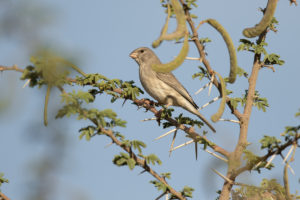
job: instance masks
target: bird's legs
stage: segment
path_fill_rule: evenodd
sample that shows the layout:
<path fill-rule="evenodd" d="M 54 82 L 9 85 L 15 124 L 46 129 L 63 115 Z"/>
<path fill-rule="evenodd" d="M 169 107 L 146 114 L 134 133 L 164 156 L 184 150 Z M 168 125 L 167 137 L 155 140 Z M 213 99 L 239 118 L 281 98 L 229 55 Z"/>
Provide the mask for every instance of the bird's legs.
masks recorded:
<path fill-rule="evenodd" d="M 166 98 L 166 103 L 164 107 L 164 108 L 161 109 L 155 114 L 156 118 L 157 121 L 160 126 L 160 124 L 161 116 L 162 112 L 170 106 L 173 105 L 173 101 L 172 98 Z"/>

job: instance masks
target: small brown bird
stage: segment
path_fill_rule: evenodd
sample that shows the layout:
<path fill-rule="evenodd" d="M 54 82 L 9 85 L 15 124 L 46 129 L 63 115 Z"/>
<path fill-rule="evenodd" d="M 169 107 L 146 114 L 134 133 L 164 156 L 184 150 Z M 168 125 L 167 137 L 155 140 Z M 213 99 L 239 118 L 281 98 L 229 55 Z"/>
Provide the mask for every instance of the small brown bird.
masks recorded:
<path fill-rule="evenodd" d="M 151 96 L 161 104 L 168 106 L 179 106 L 192 113 L 198 116 L 203 122 L 207 124 L 210 129 L 214 132 L 216 132 L 212 125 L 198 112 L 198 107 L 195 103 L 192 98 L 187 91 L 175 77 L 171 72 L 167 73 L 162 73 L 154 71 L 151 66 L 154 64 L 159 64 L 161 63 L 159 59 L 152 50 L 146 47 L 142 47 L 133 51 L 130 55 L 139 65 L 139 74 L 140 80 L 144 88 L 150 96 Z"/>

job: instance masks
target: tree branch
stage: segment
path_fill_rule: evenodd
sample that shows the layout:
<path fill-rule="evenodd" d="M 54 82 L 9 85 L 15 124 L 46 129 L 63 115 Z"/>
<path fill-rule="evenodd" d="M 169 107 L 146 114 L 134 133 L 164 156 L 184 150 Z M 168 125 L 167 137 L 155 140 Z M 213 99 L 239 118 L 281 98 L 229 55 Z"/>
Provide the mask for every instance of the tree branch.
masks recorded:
<path fill-rule="evenodd" d="M 247 143 L 247 138 L 249 122 L 252 110 L 255 94 L 256 83 L 257 81 L 259 70 L 260 70 L 262 66 L 260 61 L 261 55 L 256 53 L 254 56 L 254 60 L 251 74 L 248 80 L 249 85 L 248 90 L 246 101 L 243 114 L 242 115 L 240 121 L 240 130 L 238 142 L 232 155 L 229 160 L 229 164 L 227 173 L 227 177 L 234 181 L 238 174 L 236 171 L 241 164 L 241 160 L 244 149 L 247 147 L 248 141 Z M 225 200 L 229 199 L 230 193 L 231 190 L 233 185 L 231 183 L 225 182 L 223 186 L 222 191 L 220 196 L 220 200 Z M 266 35 L 267 31 L 264 31 L 259 37 L 257 43 L 259 43 L 265 40 Z"/>
<path fill-rule="evenodd" d="M 167 117 L 166 120 L 179 129 L 183 130 L 185 132 L 196 142 L 201 141 L 199 140 L 204 140 L 208 145 L 210 147 L 216 152 L 228 158 L 229 154 L 230 153 L 221 147 L 215 144 L 206 138 L 206 136 L 202 136 L 197 133 L 192 127 L 188 127 L 182 124 L 179 124 L 175 119 Z M 158 114 L 159 111 L 155 108 L 155 102 L 145 99 L 137 99 L 133 100 L 129 98 L 125 99 L 127 100 L 128 99 L 133 101 L 136 105 L 144 107 L 146 110 L 150 110 L 154 115 Z M 24 72 L 24 70 L 19 68 L 15 65 L 11 67 L 0 66 L 0 71 L 12 70 L 20 72 Z M 123 92 L 121 88 L 114 88 L 116 89 L 112 89 L 112 91 L 117 93 L 120 94 Z M 68 78 L 68 81 L 76 83 L 76 79 Z M 63 88 L 58 88 L 62 91 L 63 91 Z"/>
<path fill-rule="evenodd" d="M 159 175 L 153 170 L 148 166 L 145 160 L 138 157 L 132 152 L 131 148 L 124 145 L 114 136 L 112 131 L 106 129 L 100 128 L 99 131 L 103 133 L 112 139 L 113 143 L 117 144 L 119 146 L 124 150 L 129 153 L 130 156 L 135 160 L 137 164 L 143 168 L 148 172 L 154 177 L 168 187 L 171 193 L 180 199 L 187 199 L 181 195 L 181 193 L 175 190 L 168 184 L 164 178 Z M 185 132 L 196 142 L 203 140 L 215 151 L 228 158 L 229 152 L 208 140 L 205 136 L 201 136 L 195 131 L 193 127 L 188 127 L 182 124 L 179 124 L 174 118 L 167 117 L 166 120 L 179 129 L 183 130 Z M 155 114 L 158 114 L 159 111 L 155 108 L 155 102 L 145 99 L 137 99 L 133 100 L 131 99 L 136 105 L 141 106 Z M 0 71 L 4 71 L 11 70 L 20 72 L 24 72 L 24 70 L 19 68 L 15 66 L 10 67 L 0 66 Z M 119 94 L 122 94 L 122 89 L 116 88 L 111 91 L 113 91 Z M 69 77 L 68 80 L 72 82 L 77 82 Z M 97 122 L 92 119 L 90 119 L 93 123 L 97 125 Z M 63 92 L 64 92 L 63 88 L 58 88 Z"/>
<path fill-rule="evenodd" d="M 10 200 L 10 198 L 9 198 L 1 192 L 0 193 L 0 199 L 3 200 Z"/>
<path fill-rule="evenodd" d="M 300 138 L 300 134 L 297 134 L 294 139 L 295 140 L 290 140 L 287 142 L 281 145 L 277 148 L 273 150 L 268 152 L 266 155 L 262 156 L 258 159 L 256 163 L 252 163 L 240 168 L 236 170 L 236 176 L 246 171 L 251 171 L 256 164 L 260 162 L 263 162 L 267 160 L 273 155 L 275 154 L 279 155 L 287 148 L 297 142 Z"/>
<path fill-rule="evenodd" d="M 167 182 L 164 177 L 161 176 L 150 167 L 147 163 L 145 159 L 142 159 L 137 156 L 132 150 L 132 148 L 124 144 L 119 140 L 118 140 L 111 129 L 106 129 L 100 126 L 98 122 L 94 119 L 88 117 L 87 113 L 79 108 L 77 112 L 82 114 L 94 124 L 97 128 L 97 134 L 103 134 L 111 138 L 112 142 L 113 143 L 120 147 L 129 154 L 130 158 L 134 159 L 134 160 L 137 164 L 139 166 L 143 168 L 145 172 L 147 172 L 153 176 L 155 178 L 162 183 L 168 188 L 167 190 L 179 199 L 182 200 L 186 200 L 186 199 L 182 194 L 171 187 Z M 96 135 L 95 133 L 92 137 Z"/>
<path fill-rule="evenodd" d="M 9 71 L 9 70 L 21 72 L 22 72 L 23 74 L 24 70 L 17 67 L 17 65 L 14 65 L 10 67 L 5 66 L 1 65 L 0 66 L 0 72 L 5 71 Z"/>
<path fill-rule="evenodd" d="M 207 143 L 209 147 L 213 149 L 214 151 L 219 153 L 227 158 L 229 157 L 229 152 L 221 147 L 208 140 L 206 136 L 202 136 L 197 133 L 194 129 L 193 127 L 188 127 L 182 124 L 179 124 L 175 119 L 168 117 L 164 119 L 166 120 L 176 127 L 178 129 L 182 130 L 186 133 L 196 142 L 203 140 Z M 154 113 L 154 115 L 158 114 L 159 111 L 155 108 L 154 103 L 149 100 L 145 99 L 136 99 L 131 101 L 140 106 L 142 106 L 146 109 Z M 120 89 L 114 89 L 114 92 L 116 92 L 120 94 L 122 93 L 122 90 Z"/>
<path fill-rule="evenodd" d="M 184 1 L 185 0 L 180 0 L 183 6 L 185 13 L 187 19 L 186 19 L 192 31 L 192 40 L 194 43 L 197 49 L 200 56 L 200 60 L 204 65 L 208 72 L 211 76 L 214 74 L 214 71 L 211 66 L 209 62 L 206 58 L 206 53 L 205 55 L 204 47 L 200 42 L 198 35 L 197 29 L 190 15 L 189 9 L 188 8 Z M 226 97 L 226 102 L 231 111 L 231 113 L 235 115 L 239 121 L 241 119 L 242 115 L 239 111 L 232 106 L 230 102 L 230 98 L 228 97 Z M 221 90 L 222 92 L 221 85 L 217 79 L 214 79 L 213 83 L 216 87 L 221 95 Z"/>
<path fill-rule="evenodd" d="M 165 185 L 168 189 L 170 193 L 171 193 L 179 199 L 182 200 L 186 200 L 186 199 L 182 194 L 171 187 L 164 178 L 164 177 L 161 176 L 150 167 L 145 160 L 140 158 L 133 152 L 131 148 L 125 145 L 119 140 L 115 137 L 112 131 L 113 130 L 103 129 L 105 128 L 100 128 L 98 132 L 104 134 L 112 139 L 113 143 L 114 143 L 120 147 L 129 154 L 132 159 L 134 159 L 137 164 L 159 181 Z"/>
<path fill-rule="evenodd" d="M 215 74 L 209 62 L 206 58 L 204 47 L 200 42 L 198 35 L 197 29 L 194 24 L 190 15 L 189 10 L 187 6 L 184 1 L 185 0 L 180 0 L 184 8 L 187 19 L 186 19 L 189 24 L 192 31 L 192 40 L 194 41 L 202 62 L 210 75 L 211 75 Z M 223 187 L 222 191 L 220 195 L 220 200 L 225 200 L 229 199 L 230 193 L 230 191 L 233 185 L 229 182 L 225 181 Z M 232 114 L 234 114 L 241 123 L 240 124 L 240 128 L 242 125 L 242 119 L 244 119 L 244 114 L 241 113 L 235 108 L 231 104 L 230 99 L 228 96 L 226 99 L 227 106 L 230 108 Z M 226 156 L 229 160 L 229 166 L 227 176 L 230 180 L 235 181 L 235 177 L 231 177 L 232 166 L 235 162 L 234 163 L 234 158 L 230 153 Z M 219 83 L 217 79 L 214 79 L 213 83 L 216 87 L 218 90 L 221 95 L 222 93 L 221 84 Z M 248 135 L 247 134 L 243 134 L 243 136 L 240 141 L 244 140 L 244 137 Z"/>

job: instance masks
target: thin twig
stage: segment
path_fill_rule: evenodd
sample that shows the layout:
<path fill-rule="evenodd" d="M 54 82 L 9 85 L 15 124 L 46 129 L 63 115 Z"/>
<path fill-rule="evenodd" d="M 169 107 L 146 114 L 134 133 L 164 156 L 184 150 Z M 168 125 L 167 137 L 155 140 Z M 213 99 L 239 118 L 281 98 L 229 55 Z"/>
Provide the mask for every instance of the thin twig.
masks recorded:
<path fill-rule="evenodd" d="M 295 172 L 288 162 L 287 160 L 282 164 L 286 164 L 292 174 L 295 175 Z M 284 161 L 284 158 L 282 154 L 280 154 L 281 157 Z M 293 146 L 294 146 L 294 145 L 293 144 Z"/>
<path fill-rule="evenodd" d="M 146 172 L 145 168 L 144 170 L 139 173 L 139 175 L 140 175 Z"/>
<path fill-rule="evenodd" d="M 272 162 L 276 156 L 277 152 L 275 152 L 271 157 L 270 159 L 265 166 L 266 169 Z"/>
<path fill-rule="evenodd" d="M 10 67 L 5 66 L 1 65 L 0 66 L 0 71 L 7 71 L 12 70 L 13 71 L 24 72 L 24 70 L 17 67 L 19 66 L 15 65 L 14 65 Z"/>
<path fill-rule="evenodd" d="M 213 152 L 209 151 L 210 150 L 205 149 L 206 152 L 210 154 L 223 161 L 227 163 L 228 161 L 228 159 L 224 158 L 223 157 L 218 155 Z"/>
<path fill-rule="evenodd" d="M 158 119 L 155 117 L 151 118 L 147 118 L 143 120 L 140 121 L 142 122 L 154 120 Z"/>
<path fill-rule="evenodd" d="M 200 21 L 200 22 L 196 28 L 196 30 L 198 30 L 202 24 L 206 23 L 207 21 L 208 20 L 204 20 Z"/>
<path fill-rule="evenodd" d="M 208 95 L 209 96 L 210 96 L 211 90 L 213 84 L 214 78 L 216 76 L 212 75 L 209 86 Z"/>
<path fill-rule="evenodd" d="M 239 123 L 241 122 L 237 120 L 227 119 L 221 119 L 223 118 L 219 119 L 219 121 L 226 121 L 235 123 Z"/>
<path fill-rule="evenodd" d="M 263 161 L 259 161 L 251 170 L 253 170 L 257 168 L 262 162 Z"/>
<path fill-rule="evenodd" d="M 190 144 L 194 142 L 194 140 L 189 140 L 191 141 L 188 141 L 182 144 L 177 146 L 170 150 L 171 151 L 173 151 L 184 146 L 188 146 L 186 145 Z"/>
<path fill-rule="evenodd" d="M 28 79 L 25 83 L 22 88 L 24 88 L 30 83 L 31 79 Z"/>
<path fill-rule="evenodd" d="M 189 60 L 196 60 L 201 62 L 202 59 L 201 58 L 191 57 L 187 57 L 184 59 Z"/>
<path fill-rule="evenodd" d="M 154 139 L 157 140 L 158 140 L 178 130 L 176 129 L 178 128 L 175 128 L 162 135 Z"/>
<path fill-rule="evenodd" d="M 288 164 L 288 166 L 287 166 L 290 170 L 293 175 L 295 175 L 295 172 L 292 167 Z M 281 153 L 280 155 L 283 160 L 284 158 L 282 154 Z M 287 164 L 287 161 L 286 161 L 282 164 Z"/>
<path fill-rule="evenodd" d="M 293 144 L 287 154 L 283 160 L 283 162 L 284 164 L 292 152 L 294 148 L 294 146 Z"/>
<path fill-rule="evenodd" d="M 196 95 L 202 91 L 203 90 L 210 85 L 210 82 L 209 82 L 206 84 L 201 88 L 197 91 L 195 92 L 195 96 Z"/>
<path fill-rule="evenodd" d="M 212 168 L 210 169 L 213 171 L 222 178 L 226 181 L 230 183 L 231 184 L 235 183 L 227 177 L 222 174 L 216 170 Z"/>
<path fill-rule="evenodd" d="M 292 147 L 294 148 L 291 148 L 293 153 L 289 161 L 287 161 L 285 166 L 284 169 L 284 179 L 283 177 L 284 182 L 285 194 L 287 200 L 291 200 L 290 190 L 289 185 L 288 175 L 288 171 L 287 169 L 289 165 L 289 163 L 294 161 L 294 158 L 297 145 L 297 141 L 296 143 L 295 141 Z"/>
<path fill-rule="evenodd" d="M 273 65 L 263 65 L 261 66 L 269 69 L 271 69 L 274 73 L 275 71 L 275 69 Z"/>
<path fill-rule="evenodd" d="M 200 110 L 213 103 L 222 97 L 219 96 L 217 97 L 216 97 L 210 101 L 199 108 L 198 110 Z"/>
<path fill-rule="evenodd" d="M 167 194 L 167 192 L 163 192 L 162 194 L 158 196 L 155 200 L 159 200 L 160 199 L 165 195 Z"/>
<path fill-rule="evenodd" d="M 177 128 L 176 131 L 174 133 L 171 145 L 169 152 L 169 156 L 171 156 L 172 151 L 170 150 L 173 149 L 174 144 L 177 133 Z"/>
<path fill-rule="evenodd" d="M 112 145 L 113 143 L 114 142 L 110 142 L 110 143 L 104 146 L 104 148 L 106 148 Z"/>

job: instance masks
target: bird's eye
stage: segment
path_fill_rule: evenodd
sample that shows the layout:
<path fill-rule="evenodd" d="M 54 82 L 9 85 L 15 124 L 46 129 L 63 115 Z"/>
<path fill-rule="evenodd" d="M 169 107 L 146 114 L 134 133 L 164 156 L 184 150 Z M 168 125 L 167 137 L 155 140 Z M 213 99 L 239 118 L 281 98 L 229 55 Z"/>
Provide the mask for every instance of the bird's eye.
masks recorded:
<path fill-rule="evenodd" d="M 144 50 L 140 50 L 140 53 L 144 53 Z"/>

